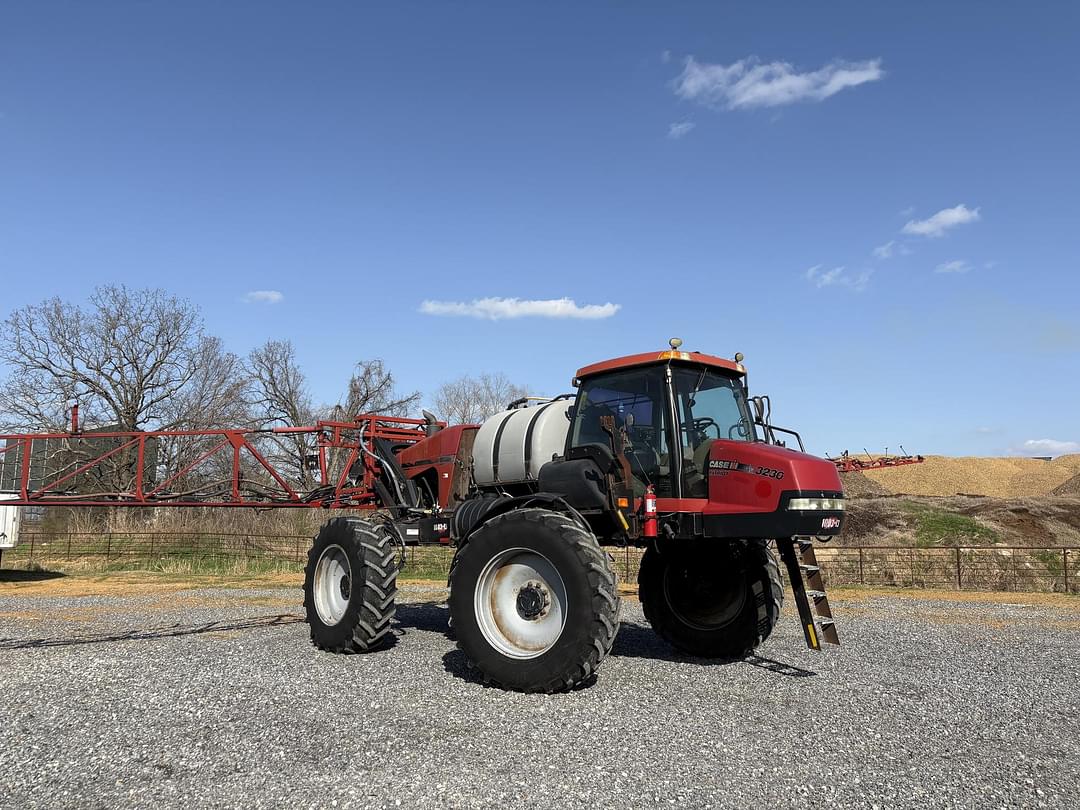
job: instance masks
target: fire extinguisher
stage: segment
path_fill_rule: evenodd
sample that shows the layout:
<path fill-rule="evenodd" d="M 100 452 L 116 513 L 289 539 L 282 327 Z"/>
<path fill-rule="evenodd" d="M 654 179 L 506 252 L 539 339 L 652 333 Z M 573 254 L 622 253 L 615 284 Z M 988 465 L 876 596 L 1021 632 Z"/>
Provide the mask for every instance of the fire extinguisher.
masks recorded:
<path fill-rule="evenodd" d="M 643 536 L 649 538 L 654 538 L 658 536 L 657 505 L 655 491 L 653 485 L 649 484 L 646 488 L 644 499 L 644 513 Z"/>

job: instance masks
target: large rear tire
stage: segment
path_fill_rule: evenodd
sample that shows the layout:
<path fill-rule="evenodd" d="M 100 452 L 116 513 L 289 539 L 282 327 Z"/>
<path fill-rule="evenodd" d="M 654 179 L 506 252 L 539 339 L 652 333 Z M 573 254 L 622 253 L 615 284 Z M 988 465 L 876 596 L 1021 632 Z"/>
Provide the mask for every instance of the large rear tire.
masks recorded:
<path fill-rule="evenodd" d="M 737 659 L 745 657 L 768 638 L 779 617 L 783 601 L 783 584 L 776 558 L 764 541 L 681 543 L 676 541 L 667 545 L 662 553 L 652 546 L 644 553 L 639 571 L 639 594 L 645 616 L 657 633 L 677 649 L 695 656 L 708 658 Z"/>
<path fill-rule="evenodd" d="M 310 549 L 305 570 L 304 604 L 312 642 L 315 646 L 328 651 L 343 653 L 371 651 L 383 645 L 389 634 L 391 621 L 395 613 L 396 581 L 398 570 L 394 540 L 383 525 L 349 517 L 332 518 L 321 528 Z"/>
<path fill-rule="evenodd" d="M 550 693 L 569 690 L 589 680 L 610 651 L 619 625 L 619 601 L 616 576 L 606 553 L 601 550 L 594 535 L 565 514 L 530 507 L 495 517 L 475 531 L 458 551 L 450 575 L 449 609 L 459 648 L 488 683 L 517 691 Z"/>

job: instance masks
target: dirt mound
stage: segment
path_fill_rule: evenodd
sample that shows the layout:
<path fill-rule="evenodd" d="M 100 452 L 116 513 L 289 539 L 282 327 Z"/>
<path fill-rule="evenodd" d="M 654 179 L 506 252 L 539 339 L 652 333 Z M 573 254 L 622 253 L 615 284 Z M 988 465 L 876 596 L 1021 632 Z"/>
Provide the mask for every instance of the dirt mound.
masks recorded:
<path fill-rule="evenodd" d="M 848 472 L 840 474 L 844 493 L 846 497 L 861 497 L 888 495 L 892 493 L 879 482 L 873 480 L 860 472 Z"/>
<path fill-rule="evenodd" d="M 844 529 L 836 545 L 886 545 L 928 547 L 964 545 L 982 546 L 998 544 L 1004 546 L 1032 547 L 1080 545 L 1080 497 L 1052 496 L 1006 499 L 983 497 L 871 497 L 856 498 L 848 503 Z"/>
<path fill-rule="evenodd" d="M 925 463 L 864 471 L 863 475 L 885 488 L 888 492 L 927 496 L 950 496 L 960 494 L 968 494 L 1000 498 L 1034 497 L 1046 495 L 1080 475 L 1080 453 L 1059 457 L 1050 462 L 1027 458 L 947 457 L 941 456 L 927 456 Z"/>
<path fill-rule="evenodd" d="M 1057 495 L 1080 495 L 1080 473 L 1054 489 L 1050 494 Z"/>

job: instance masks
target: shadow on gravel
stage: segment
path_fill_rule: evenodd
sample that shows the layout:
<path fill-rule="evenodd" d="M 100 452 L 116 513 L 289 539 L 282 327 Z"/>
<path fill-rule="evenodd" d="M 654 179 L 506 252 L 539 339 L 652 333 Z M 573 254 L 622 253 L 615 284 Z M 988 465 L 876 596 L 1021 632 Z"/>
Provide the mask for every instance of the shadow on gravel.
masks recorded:
<path fill-rule="evenodd" d="M 706 666 L 723 666 L 745 664 L 785 677 L 804 678 L 817 676 L 817 672 L 780 661 L 755 655 L 740 659 L 721 660 L 698 658 L 681 654 L 674 650 L 648 627 L 629 622 L 622 622 L 610 654 L 614 657 L 641 658 Z M 401 621 L 417 629 L 441 632 L 449 638 L 454 637 L 447 629 L 445 608 L 438 608 L 433 604 L 399 605 L 398 616 Z M 443 655 L 444 670 L 453 676 L 471 683 L 485 685 L 482 676 L 470 666 L 466 656 L 457 648 Z M 573 691 L 590 687 L 596 680 L 595 675 Z M 411 608 L 402 616 L 402 608 Z"/>
<path fill-rule="evenodd" d="M 65 577 L 65 573 L 59 571 L 39 570 L 0 569 L 0 582 L 36 582 Z"/>
<path fill-rule="evenodd" d="M 267 616 L 212 622 L 196 625 L 176 624 L 117 632 L 107 632 L 74 636 L 28 639 L 0 639 L 0 650 L 11 650 L 62 647 L 133 640 L 150 640 L 218 632 L 246 630 L 302 623 L 304 618 L 295 614 L 277 614 Z"/>
<path fill-rule="evenodd" d="M 714 659 L 700 658 L 682 654 L 673 649 L 649 628 L 635 623 L 623 622 L 616 638 L 610 654 L 619 657 L 643 658 L 664 661 L 687 663 L 703 666 L 725 666 L 743 663 L 781 675 L 791 677 L 816 677 L 816 672 L 764 657 L 752 655 L 744 659 Z"/>
<path fill-rule="evenodd" d="M 444 670 L 453 676 L 467 682 L 482 686 L 486 688 L 501 689 L 501 687 L 485 682 L 479 671 L 471 667 L 464 653 L 456 648 L 443 656 Z M 595 673 L 569 691 L 575 692 L 590 688 L 597 682 L 597 674 Z"/>
<path fill-rule="evenodd" d="M 444 602 L 419 602 L 417 603 L 399 603 L 396 607 L 394 634 L 398 636 L 406 635 L 410 630 L 440 633 L 448 638 L 452 638 L 448 622 L 449 614 Z"/>

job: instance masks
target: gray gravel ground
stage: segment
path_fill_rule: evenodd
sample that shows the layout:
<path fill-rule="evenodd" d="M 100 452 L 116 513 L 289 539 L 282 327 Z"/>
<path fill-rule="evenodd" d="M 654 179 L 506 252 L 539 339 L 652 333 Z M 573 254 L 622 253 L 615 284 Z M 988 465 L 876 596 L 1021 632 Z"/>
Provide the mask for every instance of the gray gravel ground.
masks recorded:
<path fill-rule="evenodd" d="M 718 666 L 675 655 L 648 630 L 636 601 L 624 600 L 623 629 L 595 684 L 567 695 L 529 696 L 488 689 L 473 680 L 446 632 L 445 592 L 413 585 L 405 590 L 395 647 L 372 655 L 337 656 L 313 650 L 296 616 L 297 591 L 207 590 L 125 597 L 20 596 L 9 587 L 0 598 L 0 807 L 416 807 L 525 805 L 535 807 L 1080 807 L 1080 603 L 1048 606 L 917 600 L 890 596 L 833 598 L 845 646 L 820 656 L 802 648 L 799 627 L 789 614 L 756 660 Z"/>

